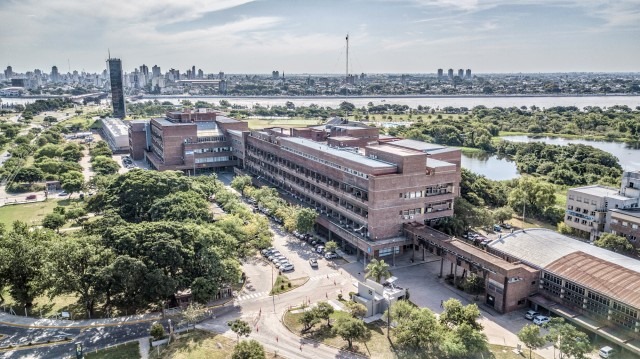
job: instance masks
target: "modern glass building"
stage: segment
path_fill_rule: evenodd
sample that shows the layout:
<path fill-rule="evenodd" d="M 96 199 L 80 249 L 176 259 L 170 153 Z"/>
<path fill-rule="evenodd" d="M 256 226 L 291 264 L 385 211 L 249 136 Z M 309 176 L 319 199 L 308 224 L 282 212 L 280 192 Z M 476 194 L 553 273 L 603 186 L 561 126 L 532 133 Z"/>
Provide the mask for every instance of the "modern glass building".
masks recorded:
<path fill-rule="evenodd" d="M 126 114 L 123 83 L 123 79 L 122 64 L 120 59 L 113 58 L 109 58 L 107 61 L 109 71 L 109 75 L 111 87 L 112 102 L 113 108 L 113 117 L 118 118 L 124 118 Z"/>

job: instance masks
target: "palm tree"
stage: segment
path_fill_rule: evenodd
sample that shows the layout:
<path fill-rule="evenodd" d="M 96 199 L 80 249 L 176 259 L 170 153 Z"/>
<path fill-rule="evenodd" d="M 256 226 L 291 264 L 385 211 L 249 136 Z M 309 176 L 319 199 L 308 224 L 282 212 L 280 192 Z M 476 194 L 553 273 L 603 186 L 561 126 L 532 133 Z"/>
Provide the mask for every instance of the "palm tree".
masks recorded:
<path fill-rule="evenodd" d="M 378 261 L 377 259 L 372 259 L 366 267 L 366 271 L 365 278 L 375 278 L 379 284 L 382 278 L 387 278 L 391 276 L 391 272 L 389 270 L 389 265 L 383 260 Z"/>

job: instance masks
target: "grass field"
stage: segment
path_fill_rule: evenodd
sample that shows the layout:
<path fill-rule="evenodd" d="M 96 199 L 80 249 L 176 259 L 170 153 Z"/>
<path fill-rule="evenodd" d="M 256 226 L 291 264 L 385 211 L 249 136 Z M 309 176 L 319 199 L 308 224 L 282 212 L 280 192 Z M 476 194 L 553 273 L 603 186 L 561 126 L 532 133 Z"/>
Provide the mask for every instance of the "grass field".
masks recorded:
<path fill-rule="evenodd" d="M 126 344 L 115 347 L 102 350 L 92 353 L 85 353 L 84 356 L 85 359 L 140 359 L 139 346 L 138 342 L 132 342 Z"/>
<path fill-rule="evenodd" d="M 10 228 L 14 221 L 19 220 L 25 222 L 29 225 L 39 225 L 42 220 L 45 216 L 53 211 L 53 208 L 57 206 L 60 202 L 64 203 L 64 201 L 54 200 L 50 199 L 46 201 L 26 204 L 8 205 L 0 207 L 0 223 L 2 223 L 9 228 Z"/>
<path fill-rule="evenodd" d="M 163 348 L 158 356 L 157 351 L 152 350 L 149 357 L 151 359 L 224 359 L 231 358 L 235 345 L 235 341 L 221 335 L 197 330 L 189 333 L 180 334 L 177 339 L 168 346 Z M 272 353 L 266 353 L 268 359 L 276 358 Z"/>
<path fill-rule="evenodd" d="M 490 344 L 490 350 L 493 355 L 493 359 L 518 359 L 529 358 L 529 350 L 524 346 L 522 350 L 524 355 L 520 355 L 513 352 L 514 348 L 505 346 L 497 345 Z M 543 359 L 543 357 L 532 352 L 531 359 Z"/>

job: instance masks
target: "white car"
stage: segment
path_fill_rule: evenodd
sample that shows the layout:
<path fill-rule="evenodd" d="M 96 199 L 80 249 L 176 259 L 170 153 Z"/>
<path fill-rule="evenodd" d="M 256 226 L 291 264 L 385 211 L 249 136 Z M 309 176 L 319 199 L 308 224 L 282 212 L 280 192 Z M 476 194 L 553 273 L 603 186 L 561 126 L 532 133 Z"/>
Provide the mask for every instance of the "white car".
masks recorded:
<path fill-rule="evenodd" d="M 324 259 L 333 259 L 338 257 L 336 253 L 332 252 L 327 252 L 329 253 L 325 253 L 324 257 L 326 258 Z"/>
<path fill-rule="evenodd" d="M 323 246 L 319 246 L 316 248 L 316 252 L 322 254 L 324 250 L 325 247 Z"/>
<path fill-rule="evenodd" d="M 284 272 L 289 271 L 295 270 L 294 269 L 294 265 L 290 263 L 285 263 L 287 264 L 283 264 L 280 268 L 280 270 Z"/>
<path fill-rule="evenodd" d="M 548 323 L 550 320 L 550 318 L 545 316 L 539 315 L 540 316 L 536 316 L 533 320 L 533 323 L 537 325 L 542 325 Z"/>

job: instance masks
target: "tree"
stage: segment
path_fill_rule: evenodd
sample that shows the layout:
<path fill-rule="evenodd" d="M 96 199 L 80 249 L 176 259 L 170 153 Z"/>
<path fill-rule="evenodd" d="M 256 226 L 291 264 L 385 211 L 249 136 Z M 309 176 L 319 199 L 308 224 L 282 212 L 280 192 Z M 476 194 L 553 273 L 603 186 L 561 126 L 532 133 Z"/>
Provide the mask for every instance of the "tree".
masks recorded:
<path fill-rule="evenodd" d="M 251 328 L 248 323 L 242 320 L 238 319 L 237 320 L 231 321 L 227 323 L 228 325 L 231 329 L 237 336 L 238 343 L 241 336 L 246 336 L 248 337 L 251 332 Z"/>
<path fill-rule="evenodd" d="M 312 209 L 308 208 L 300 208 L 296 213 L 296 222 L 295 226 L 298 232 L 303 233 L 308 233 L 312 229 L 314 225 L 318 215 L 316 211 Z"/>
<path fill-rule="evenodd" d="M 339 317 L 336 321 L 333 330 L 334 333 L 339 336 L 344 340 L 348 341 L 348 348 L 351 349 L 353 345 L 353 341 L 366 341 L 370 338 L 371 334 L 369 330 L 361 319 L 357 319 L 352 317 Z"/>
<path fill-rule="evenodd" d="M 606 233 L 601 235 L 598 239 L 594 241 L 594 244 L 599 247 L 607 249 L 613 251 L 617 253 L 628 254 L 633 254 L 635 251 L 635 247 L 624 237 L 620 236 L 610 233 Z"/>
<path fill-rule="evenodd" d="M 190 303 L 187 308 L 186 308 L 182 311 L 182 315 L 187 324 L 193 324 L 195 323 L 202 318 L 203 314 L 202 306 L 198 303 Z"/>
<path fill-rule="evenodd" d="M 513 209 L 505 206 L 506 207 L 500 207 L 493 211 L 493 215 L 494 219 L 500 223 L 504 223 L 506 221 L 511 219 L 513 215 Z"/>
<path fill-rule="evenodd" d="M 238 343 L 235 347 L 232 355 L 232 359 L 262 359 L 267 358 L 263 347 L 258 341 L 252 339 Z"/>
<path fill-rule="evenodd" d="M 439 323 L 434 313 L 426 308 L 416 308 L 406 301 L 396 301 L 391 308 L 392 317 L 397 324 L 395 331 L 396 341 L 399 351 L 412 357 L 419 357 L 423 356 L 427 353 L 436 353 L 439 349 L 439 343 L 444 339 L 444 329 Z"/>
<path fill-rule="evenodd" d="M 299 320 L 299 321 L 303 326 L 303 327 L 302 331 L 305 332 L 311 329 L 314 325 L 319 323 L 321 321 L 320 320 L 317 316 L 317 315 L 316 311 L 312 310 L 307 310 L 303 312 L 303 313 Z"/>
<path fill-rule="evenodd" d="M 18 303 L 22 303 L 28 308 L 32 307 L 34 299 L 44 293 L 47 288 L 47 283 L 44 279 L 46 275 L 43 270 L 49 244 L 55 236 L 52 232 L 40 230 L 41 229 L 30 230 L 26 223 L 17 221 L 13 225 L 13 230 L 0 238 L 0 256 L 5 261 L 1 269 L 0 277 L 9 285 L 9 293 Z"/>
<path fill-rule="evenodd" d="M 50 213 L 45 216 L 42 222 L 42 226 L 45 228 L 57 231 L 63 226 L 66 222 L 65 216 L 58 213 Z"/>
<path fill-rule="evenodd" d="M 466 323 L 476 330 L 482 330 L 482 325 L 477 320 L 480 316 L 480 312 L 478 306 L 475 304 L 471 304 L 464 306 L 462 304 L 459 300 L 452 298 L 443 302 L 444 309 L 439 318 L 441 324 L 451 327 L 455 327 Z"/>
<path fill-rule="evenodd" d="M 325 252 L 330 253 L 335 252 L 338 247 L 337 243 L 334 241 L 330 241 L 326 243 L 325 244 Z"/>
<path fill-rule="evenodd" d="M 574 326 L 565 322 L 564 318 L 552 318 L 550 322 L 544 325 L 549 329 L 549 333 L 545 337 L 547 341 L 551 342 L 555 348 L 559 350 L 561 359 L 564 353 L 577 359 L 584 359 L 586 354 L 591 350 L 590 343 L 588 335 L 580 331 Z"/>
<path fill-rule="evenodd" d="M 77 171 L 70 171 L 63 174 L 60 179 L 61 187 L 70 195 L 75 192 L 79 191 L 83 188 L 84 184 L 84 177 L 82 173 Z"/>
<path fill-rule="evenodd" d="M 198 223 L 210 222 L 212 217 L 210 205 L 207 200 L 197 193 L 193 191 L 188 191 L 184 192 L 178 192 L 156 200 L 149 210 L 150 219 L 154 221 L 166 220 L 173 221 L 192 221 Z"/>
<path fill-rule="evenodd" d="M 319 302 L 315 308 L 312 310 L 314 310 L 317 317 L 317 318 L 327 320 L 327 326 L 331 328 L 330 320 L 330 316 L 334 313 L 334 309 L 332 305 L 327 302 Z"/>
<path fill-rule="evenodd" d="M 545 338 L 541 335 L 540 330 L 540 326 L 533 324 L 529 324 L 522 328 L 517 334 L 519 340 L 523 342 L 526 347 L 530 349 L 530 353 L 529 358 L 531 359 L 532 354 L 532 350 L 541 348 L 546 342 Z"/>
<path fill-rule="evenodd" d="M 391 276 L 391 272 L 389 270 L 389 265 L 383 260 L 378 260 L 374 258 L 369 263 L 366 268 L 365 278 L 375 278 L 376 282 L 380 283 L 382 278 L 387 278 Z"/>
<path fill-rule="evenodd" d="M 545 208 L 552 206 L 555 202 L 555 189 L 553 185 L 538 178 L 530 176 L 523 176 L 517 180 L 517 187 L 510 192 L 509 197 L 509 205 L 518 213 L 524 210 L 530 213 L 539 214 L 543 212 Z"/>
<path fill-rule="evenodd" d="M 120 168 L 120 165 L 110 157 L 102 156 L 94 156 L 91 161 L 92 165 L 92 169 L 98 174 L 103 175 L 107 175 L 117 173 Z"/>
<path fill-rule="evenodd" d="M 161 323 L 157 322 L 156 322 L 151 325 L 150 330 L 150 334 L 153 338 L 155 340 L 160 340 L 165 337 L 165 331 L 164 327 Z"/>
<path fill-rule="evenodd" d="M 56 117 L 52 116 L 45 116 L 43 120 L 43 121 L 48 123 L 50 125 L 58 121 Z"/>
<path fill-rule="evenodd" d="M 32 167 L 24 167 L 19 170 L 16 175 L 14 179 L 18 182 L 26 182 L 31 183 L 41 181 L 44 177 L 43 171 L 38 168 L 30 166 Z"/>
<path fill-rule="evenodd" d="M 366 306 L 360 303 L 350 301 L 346 303 L 347 311 L 350 313 L 352 317 L 356 318 L 361 319 L 367 314 L 367 310 Z"/>
<path fill-rule="evenodd" d="M 252 180 L 251 176 L 246 175 L 242 175 L 240 176 L 235 176 L 231 182 L 231 187 L 242 194 L 244 194 L 244 191 L 245 187 L 250 187 L 252 184 Z"/>
<path fill-rule="evenodd" d="M 104 246 L 98 237 L 90 236 L 82 236 L 55 240 L 50 246 L 47 267 L 47 271 L 51 289 L 48 295 L 55 296 L 65 294 L 77 294 L 79 300 L 84 306 L 89 318 L 93 318 L 95 305 L 103 299 L 103 269 L 111 264 L 115 258 L 112 251 Z"/>

